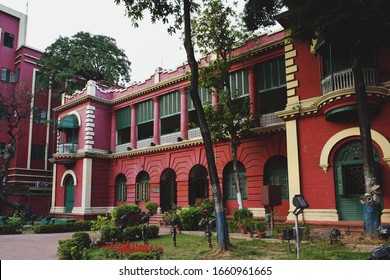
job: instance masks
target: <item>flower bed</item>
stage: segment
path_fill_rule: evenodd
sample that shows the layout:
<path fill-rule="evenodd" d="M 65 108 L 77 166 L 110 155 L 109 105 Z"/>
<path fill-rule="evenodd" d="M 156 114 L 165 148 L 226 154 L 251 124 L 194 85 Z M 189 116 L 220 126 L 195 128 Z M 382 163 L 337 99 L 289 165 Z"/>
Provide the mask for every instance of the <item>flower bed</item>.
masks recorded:
<path fill-rule="evenodd" d="M 122 242 L 124 243 L 115 242 L 117 243 L 107 244 L 102 247 L 103 254 L 105 258 L 109 259 L 128 260 L 159 260 L 164 251 L 162 247 L 158 246 L 154 246 L 147 244 L 138 243 L 130 242 Z"/>

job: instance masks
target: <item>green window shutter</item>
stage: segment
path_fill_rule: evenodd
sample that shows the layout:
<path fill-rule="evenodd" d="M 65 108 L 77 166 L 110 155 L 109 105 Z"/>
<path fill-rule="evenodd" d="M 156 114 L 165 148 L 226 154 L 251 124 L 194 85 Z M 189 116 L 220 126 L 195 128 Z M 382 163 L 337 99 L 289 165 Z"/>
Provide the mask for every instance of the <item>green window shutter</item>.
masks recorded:
<path fill-rule="evenodd" d="M 258 92 L 264 92 L 283 87 L 286 85 L 285 61 L 284 57 L 280 57 L 261 63 L 257 65 L 257 82 Z"/>
<path fill-rule="evenodd" d="M 211 102 L 212 97 L 211 90 L 202 87 L 198 89 L 198 90 L 201 101 L 201 102 L 203 105 L 207 102 Z M 187 93 L 187 109 L 188 111 L 195 110 L 195 107 L 192 101 L 189 91 Z"/>
<path fill-rule="evenodd" d="M 176 91 L 162 96 L 160 100 L 160 117 L 162 118 L 180 114 L 180 92 Z"/>
<path fill-rule="evenodd" d="M 126 107 L 116 111 L 116 129 L 119 130 L 130 127 L 131 125 L 131 120 L 130 107 Z"/>
<path fill-rule="evenodd" d="M 138 104 L 137 107 L 137 124 L 140 124 L 148 122 L 153 121 L 153 105 L 154 105 L 152 100 L 148 100 Z"/>
<path fill-rule="evenodd" d="M 344 189 L 344 180 L 343 171 L 343 167 L 342 165 L 338 165 L 336 168 L 336 187 L 339 195 L 343 195 L 345 194 Z"/>

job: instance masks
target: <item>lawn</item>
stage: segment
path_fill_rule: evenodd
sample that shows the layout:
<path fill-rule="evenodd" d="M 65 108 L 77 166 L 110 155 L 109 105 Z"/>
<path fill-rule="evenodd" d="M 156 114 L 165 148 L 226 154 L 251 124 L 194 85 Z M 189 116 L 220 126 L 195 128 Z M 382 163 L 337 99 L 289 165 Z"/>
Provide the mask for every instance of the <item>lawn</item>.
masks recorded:
<path fill-rule="evenodd" d="M 174 248 L 172 240 L 170 235 L 161 236 L 156 239 L 149 240 L 150 245 L 158 245 L 164 247 L 164 253 L 161 260 L 199 260 L 203 259 L 218 260 L 254 260 L 258 259 L 269 260 L 292 260 L 296 259 L 296 254 L 289 251 L 288 241 L 278 242 L 280 241 L 271 242 L 256 238 L 250 239 L 239 239 L 229 238 L 232 245 L 230 250 L 226 252 L 221 252 L 217 247 L 215 236 L 212 241 L 213 248 L 209 248 L 205 236 L 190 235 L 182 233 L 177 235 L 177 244 Z M 370 256 L 370 252 L 359 252 L 356 248 L 342 245 L 329 245 L 325 243 L 302 242 L 300 246 L 300 259 L 307 260 L 367 260 Z M 91 248 L 92 259 L 102 259 L 100 252 L 101 250 L 97 248 Z M 295 248 L 294 242 L 291 249 Z"/>

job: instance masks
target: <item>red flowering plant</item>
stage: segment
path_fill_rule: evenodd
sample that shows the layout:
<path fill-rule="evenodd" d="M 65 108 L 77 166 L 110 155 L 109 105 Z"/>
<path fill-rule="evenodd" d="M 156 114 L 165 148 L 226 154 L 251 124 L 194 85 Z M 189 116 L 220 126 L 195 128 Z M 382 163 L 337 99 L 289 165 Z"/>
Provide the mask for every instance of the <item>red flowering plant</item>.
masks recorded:
<path fill-rule="evenodd" d="M 149 244 L 136 243 L 132 242 L 125 242 L 121 243 L 117 242 L 115 243 L 107 244 L 102 247 L 103 254 L 105 258 L 109 259 L 128 260 L 159 260 L 164 251 L 163 247 L 159 246 L 153 246 Z"/>

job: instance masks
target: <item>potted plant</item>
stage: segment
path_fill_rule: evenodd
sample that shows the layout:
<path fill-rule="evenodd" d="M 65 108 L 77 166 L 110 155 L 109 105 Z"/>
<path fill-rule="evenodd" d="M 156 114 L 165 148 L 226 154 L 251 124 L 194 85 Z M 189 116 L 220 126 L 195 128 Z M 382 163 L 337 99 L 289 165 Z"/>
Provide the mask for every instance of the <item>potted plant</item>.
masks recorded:
<path fill-rule="evenodd" d="M 154 202 L 150 202 L 152 201 L 148 202 L 145 204 L 145 208 L 149 211 L 149 215 L 152 216 L 156 213 L 157 213 L 158 204 Z"/>
<path fill-rule="evenodd" d="M 255 229 L 255 225 L 253 220 L 248 219 L 247 221 L 246 219 L 245 226 L 246 232 L 248 233 L 248 237 L 253 238 L 253 236 Z"/>
<path fill-rule="evenodd" d="M 247 233 L 246 232 L 246 225 L 248 222 L 253 220 L 253 214 L 249 209 L 245 208 L 241 209 L 235 209 L 233 212 L 233 219 L 236 223 L 241 229 L 243 234 Z"/>
<path fill-rule="evenodd" d="M 259 238 L 264 238 L 266 233 L 267 226 L 265 221 L 256 221 L 255 226 L 255 228 Z"/>

